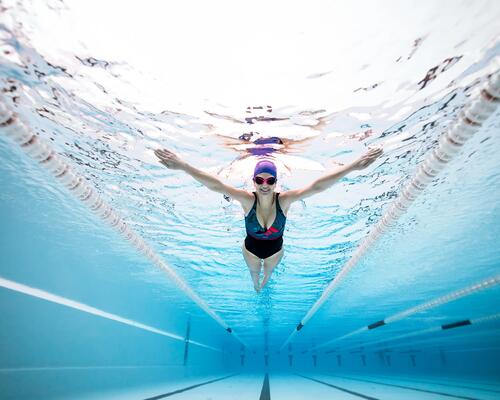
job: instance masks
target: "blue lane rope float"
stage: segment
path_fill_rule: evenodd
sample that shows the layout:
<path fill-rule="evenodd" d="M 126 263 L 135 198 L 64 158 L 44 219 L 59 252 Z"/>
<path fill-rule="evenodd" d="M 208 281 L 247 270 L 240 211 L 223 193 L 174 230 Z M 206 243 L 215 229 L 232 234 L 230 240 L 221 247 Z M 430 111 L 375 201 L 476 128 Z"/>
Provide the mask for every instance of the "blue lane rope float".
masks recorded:
<path fill-rule="evenodd" d="M 470 325 L 473 323 L 469 320 L 461 320 L 463 321 L 458 321 L 451 323 L 441 325 L 441 329 L 443 330 L 446 330 L 455 328 L 468 325 Z"/>
<path fill-rule="evenodd" d="M 245 344 L 238 336 L 179 275 L 170 267 L 162 259 L 141 236 L 137 234 L 111 206 L 102 198 L 86 179 L 78 174 L 70 164 L 53 150 L 50 144 L 38 136 L 10 109 L 5 98 L 0 97 L 0 131 L 18 145 L 28 155 L 40 164 L 76 197 L 81 201 L 95 214 L 99 217 L 156 266 L 166 273 L 173 283 L 240 343 Z"/>
<path fill-rule="evenodd" d="M 445 167 L 455 156 L 466 142 L 479 130 L 482 125 L 496 110 L 500 102 L 500 72 L 496 71 L 490 78 L 485 86 L 471 103 L 460 114 L 456 122 L 450 126 L 441 137 L 437 147 L 429 153 L 411 180 L 401 191 L 399 195 L 367 237 L 355 251 L 353 255 L 322 293 L 320 297 L 313 305 L 281 346 L 280 351 L 285 347 L 313 316 L 371 247 L 385 232 L 395 225 L 400 216 L 404 214 L 417 197 Z"/>

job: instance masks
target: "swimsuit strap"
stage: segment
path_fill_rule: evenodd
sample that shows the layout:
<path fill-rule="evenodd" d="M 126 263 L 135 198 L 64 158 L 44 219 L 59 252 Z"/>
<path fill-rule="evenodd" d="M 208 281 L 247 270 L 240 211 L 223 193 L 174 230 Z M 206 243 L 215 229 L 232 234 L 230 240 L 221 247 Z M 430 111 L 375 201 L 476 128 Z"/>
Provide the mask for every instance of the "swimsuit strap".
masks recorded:
<path fill-rule="evenodd" d="M 278 198 L 280 194 L 278 191 L 276 194 L 276 203 L 277 211 L 278 211 L 284 214 L 279 203 L 279 199 Z"/>
<path fill-rule="evenodd" d="M 256 192 L 252 192 L 254 196 L 254 202 L 251 210 L 255 210 L 256 212 L 257 201 L 257 197 Z"/>

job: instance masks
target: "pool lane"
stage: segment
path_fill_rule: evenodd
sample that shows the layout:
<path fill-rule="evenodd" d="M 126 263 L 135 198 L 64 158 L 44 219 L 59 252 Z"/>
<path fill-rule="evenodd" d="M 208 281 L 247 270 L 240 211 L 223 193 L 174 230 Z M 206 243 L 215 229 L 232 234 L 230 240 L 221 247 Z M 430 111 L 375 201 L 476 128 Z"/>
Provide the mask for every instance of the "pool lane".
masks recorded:
<path fill-rule="evenodd" d="M 347 400 L 416 400 L 459 399 L 490 400 L 498 399 L 498 393 L 492 391 L 451 386 L 449 381 L 431 383 L 427 382 L 419 382 L 416 377 L 405 379 L 401 377 L 375 376 L 330 375 L 313 373 L 298 374 L 294 375 L 288 373 L 278 374 L 258 373 L 250 375 L 229 375 L 184 379 L 159 386 L 105 394 L 101 393 L 98 397 L 85 396 L 74 398 L 78 400 L 140 400 L 159 400 L 163 399 L 184 400 L 272 400 L 297 400 L 324 399 Z"/>
<path fill-rule="evenodd" d="M 346 400 L 361 400 L 362 398 L 357 395 L 340 390 L 318 382 L 295 375 L 285 374 L 270 374 L 271 400 L 309 400 L 314 399 L 321 400 L 325 399 Z M 370 396 L 369 392 L 365 393 L 358 393 L 363 395 Z"/>
<path fill-rule="evenodd" d="M 70 398 L 73 400 L 125 400 L 168 399 L 190 398 L 188 397 L 180 397 L 185 394 L 206 388 L 221 382 L 228 382 L 238 376 L 238 374 L 220 374 L 222 375 L 210 376 L 178 377 L 169 379 L 162 383 L 155 383 L 141 386 L 123 387 L 120 389 L 113 389 L 96 392 L 86 393 L 80 394 L 76 393 Z"/>
<path fill-rule="evenodd" d="M 499 398 L 500 396 L 500 384 L 492 381 L 466 380 L 463 379 L 459 380 L 448 379 L 444 378 L 439 380 L 428 376 L 416 377 L 415 375 L 411 376 L 398 376 L 394 377 L 386 375 L 375 375 L 371 376 L 363 376 L 370 379 L 386 379 L 400 382 L 419 383 L 435 385 L 443 387 L 469 389 L 477 393 L 484 392 L 496 393 Z"/>
<path fill-rule="evenodd" d="M 215 382 L 180 392 L 172 395 L 165 399 L 180 400 L 205 400 L 209 399 L 216 400 L 256 400 L 260 398 L 263 386 L 264 374 L 258 374 L 254 375 L 237 375 L 226 379 L 222 379 Z"/>
<path fill-rule="evenodd" d="M 171 391 L 167 391 L 166 393 L 159 394 L 151 397 L 147 397 L 147 398 L 143 400 L 158 400 L 173 396 L 182 393 L 204 386 L 230 378 L 236 375 L 235 374 L 231 375 L 219 378 L 213 379 L 192 385 L 187 386 L 182 388 Z"/>
<path fill-rule="evenodd" d="M 378 398 L 370 395 L 366 393 L 362 393 L 362 392 L 358 390 L 354 390 L 343 385 L 336 384 L 315 378 L 314 377 L 297 374 L 298 376 L 323 385 L 330 387 L 334 389 L 358 398 L 368 400 L 381 400 Z"/>
<path fill-rule="evenodd" d="M 416 391 L 399 385 L 398 387 L 389 385 L 381 384 L 375 381 L 371 382 L 367 380 L 353 379 L 342 378 L 338 376 L 314 374 L 304 375 L 304 377 L 313 378 L 317 381 L 330 385 L 339 387 L 357 393 L 377 399 L 390 400 L 398 400 L 402 399 L 409 400 L 434 400 L 448 398 L 452 397 L 443 397 L 443 395 L 431 392 L 423 391 Z"/>
<path fill-rule="evenodd" d="M 375 387 L 383 387 L 396 390 L 400 393 L 406 393 L 405 396 L 411 396 L 410 392 L 414 393 L 415 398 L 425 398 L 422 396 L 432 396 L 430 398 L 442 398 L 472 400 L 498 400 L 498 393 L 485 391 L 478 389 L 466 389 L 462 387 L 453 387 L 448 385 L 444 386 L 436 382 L 432 383 L 428 382 L 420 382 L 416 379 L 406 380 L 399 378 L 394 379 L 390 377 L 370 376 L 354 376 L 336 375 L 329 378 L 347 382 L 350 381 L 357 384 L 366 384 L 375 385 Z"/>

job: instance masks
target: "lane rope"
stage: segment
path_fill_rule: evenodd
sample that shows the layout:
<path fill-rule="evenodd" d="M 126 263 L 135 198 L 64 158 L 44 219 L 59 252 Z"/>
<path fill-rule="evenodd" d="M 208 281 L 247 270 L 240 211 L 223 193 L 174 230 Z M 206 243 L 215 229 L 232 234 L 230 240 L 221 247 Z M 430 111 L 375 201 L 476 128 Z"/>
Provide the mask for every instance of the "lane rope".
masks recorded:
<path fill-rule="evenodd" d="M 319 349 L 361 333 L 392 323 L 412 315 L 416 313 L 428 310 L 477 293 L 488 288 L 490 288 L 500 284 L 500 275 L 497 275 L 462 289 L 460 289 L 410 308 L 373 323 L 341 336 L 327 341 L 316 346 L 315 349 Z"/>
<path fill-rule="evenodd" d="M 5 98 L 0 96 L 0 131 L 18 145 L 29 156 L 40 164 L 78 199 L 82 202 L 105 223 L 115 230 L 122 237 L 156 266 L 166 273 L 172 282 L 214 320 L 241 343 L 247 345 L 233 331 L 184 280 L 169 266 L 162 259 L 141 236 L 137 234 L 111 206 L 104 200 L 84 177 L 78 174 L 72 166 L 52 148 L 50 144 L 38 136 L 10 109 Z"/>
<path fill-rule="evenodd" d="M 419 166 L 415 174 L 401 191 L 399 195 L 378 222 L 367 237 L 355 251 L 350 259 L 325 289 L 318 300 L 313 305 L 281 346 L 282 351 L 286 346 L 314 315 L 359 261 L 379 238 L 387 231 L 396 224 L 397 220 L 404 214 L 419 195 L 447 165 L 461 149 L 464 144 L 479 130 L 482 125 L 496 110 L 500 101 L 500 72 L 496 72 L 490 78 L 477 96 L 460 114 L 457 121 L 450 126 L 441 136 L 437 147 L 429 152 L 426 158 Z"/>

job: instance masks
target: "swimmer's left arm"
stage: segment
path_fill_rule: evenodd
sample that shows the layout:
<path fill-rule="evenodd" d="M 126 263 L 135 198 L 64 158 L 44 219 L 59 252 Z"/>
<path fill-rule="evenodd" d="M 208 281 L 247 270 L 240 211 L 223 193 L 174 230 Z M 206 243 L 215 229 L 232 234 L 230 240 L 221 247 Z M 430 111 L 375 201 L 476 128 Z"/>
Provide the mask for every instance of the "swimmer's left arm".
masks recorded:
<path fill-rule="evenodd" d="M 346 175 L 352 171 L 364 169 L 374 162 L 383 152 L 381 148 L 373 148 L 358 159 L 353 162 L 338 169 L 331 173 L 324 175 L 305 187 L 284 192 L 280 196 L 280 201 L 290 204 L 326 190 Z"/>
<path fill-rule="evenodd" d="M 349 164 L 340 168 L 329 174 L 327 174 L 319 178 L 310 184 L 302 188 L 287 191 L 281 194 L 280 195 L 280 202 L 282 203 L 286 202 L 290 204 L 296 201 L 299 201 L 316 194 L 326 190 L 343 177 L 354 170 L 353 164 Z"/>

